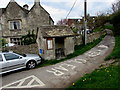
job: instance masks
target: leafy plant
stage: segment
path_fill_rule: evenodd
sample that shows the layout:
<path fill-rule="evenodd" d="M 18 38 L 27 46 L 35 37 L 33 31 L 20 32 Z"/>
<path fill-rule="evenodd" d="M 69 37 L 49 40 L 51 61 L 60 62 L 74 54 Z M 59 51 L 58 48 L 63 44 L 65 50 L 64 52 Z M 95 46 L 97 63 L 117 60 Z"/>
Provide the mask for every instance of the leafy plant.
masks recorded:
<path fill-rule="evenodd" d="M 115 13 L 111 16 L 111 22 L 113 25 L 115 29 L 114 30 L 114 34 L 116 35 L 120 35 L 120 11 Z"/>
<path fill-rule="evenodd" d="M 0 48 L 5 47 L 5 46 L 7 43 L 5 39 L 1 38 L 0 39 Z"/>
<path fill-rule="evenodd" d="M 36 43 L 36 34 L 35 36 L 34 31 L 33 29 L 32 33 L 29 31 L 31 30 L 29 30 L 27 35 L 23 36 L 22 37 L 22 44 L 27 45 L 28 45 Z"/>
<path fill-rule="evenodd" d="M 72 30 L 74 33 L 77 33 L 78 29 L 75 27 L 73 27 Z"/>

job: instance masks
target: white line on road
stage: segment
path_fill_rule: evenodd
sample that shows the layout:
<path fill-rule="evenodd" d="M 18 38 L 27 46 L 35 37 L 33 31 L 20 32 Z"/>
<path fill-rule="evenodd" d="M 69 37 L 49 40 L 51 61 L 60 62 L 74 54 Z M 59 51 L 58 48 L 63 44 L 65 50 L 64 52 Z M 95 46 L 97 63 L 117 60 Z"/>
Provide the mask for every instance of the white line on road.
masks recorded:
<path fill-rule="evenodd" d="M 102 50 L 98 50 L 96 51 L 92 52 L 94 51 L 88 51 L 90 52 L 86 53 L 87 56 L 94 57 L 100 55 Z"/>
<path fill-rule="evenodd" d="M 38 87 L 46 85 L 35 76 L 33 75 L 30 76 L 22 79 L 9 84 L 4 86 L 0 88 L 0 90 L 4 88 L 27 88 Z M 23 84 L 26 80 L 31 79 L 32 78 L 32 80 L 30 80 L 30 81 L 27 85 L 23 85 Z M 32 85 L 32 84 L 34 81 L 38 83 L 34 85 Z M 16 85 L 15 86 L 15 84 L 16 84 Z"/>
<path fill-rule="evenodd" d="M 70 63 L 72 62 L 73 64 L 73 62 L 76 63 L 81 63 L 85 64 L 87 61 L 84 59 L 73 59 L 75 60 L 66 61 Z"/>
<path fill-rule="evenodd" d="M 56 69 L 52 68 L 51 69 L 53 70 L 45 70 L 48 72 L 52 73 L 57 76 L 60 76 L 64 74 L 64 73 Z"/>
<path fill-rule="evenodd" d="M 100 48 L 104 48 L 108 49 L 108 46 L 102 45 L 97 46 Z"/>

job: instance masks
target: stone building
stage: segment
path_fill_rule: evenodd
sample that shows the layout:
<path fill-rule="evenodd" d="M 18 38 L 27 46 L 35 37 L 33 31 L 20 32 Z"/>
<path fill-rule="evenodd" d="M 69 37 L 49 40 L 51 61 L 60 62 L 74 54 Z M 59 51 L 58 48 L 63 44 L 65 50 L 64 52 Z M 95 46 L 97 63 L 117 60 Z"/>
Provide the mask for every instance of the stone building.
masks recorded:
<path fill-rule="evenodd" d="M 74 52 L 74 34 L 70 28 L 66 26 L 59 26 L 53 25 L 55 26 L 50 25 L 52 26 L 41 26 L 39 29 L 37 38 L 37 42 L 39 50 L 39 52 L 43 58 L 48 60 L 55 59 L 59 59 L 65 57 L 65 56 Z"/>
<path fill-rule="evenodd" d="M 40 1 L 41 0 L 34 0 L 34 4 L 32 8 L 29 11 L 29 6 L 26 4 L 22 7 L 13 0 L 11 0 L 8 4 L 6 8 L 0 8 L 0 28 L 2 35 L 3 38 L 9 43 L 14 43 L 20 45 L 21 45 L 21 38 L 22 36 L 27 34 L 28 30 L 37 30 L 37 26 L 38 27 L 42 25 L 53 25 L 54 23 L 53 19 L 51 18 L 49 13 L 41 6 Z"/>

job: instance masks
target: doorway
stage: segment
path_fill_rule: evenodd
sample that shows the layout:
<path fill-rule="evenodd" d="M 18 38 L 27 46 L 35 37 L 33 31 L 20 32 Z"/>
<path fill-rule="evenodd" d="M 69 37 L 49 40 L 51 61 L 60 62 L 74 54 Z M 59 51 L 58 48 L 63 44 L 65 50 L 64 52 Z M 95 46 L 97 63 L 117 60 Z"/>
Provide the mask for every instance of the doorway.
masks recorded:
<path fill-rule="evenodd" d="M 62 37 L 59 37 L 55 38 L 55 49 L 56 59 L 60 59 L 65 57 L 65 55 L 64 50 L 65 52 L 64 45 L 64 38 Z"/>

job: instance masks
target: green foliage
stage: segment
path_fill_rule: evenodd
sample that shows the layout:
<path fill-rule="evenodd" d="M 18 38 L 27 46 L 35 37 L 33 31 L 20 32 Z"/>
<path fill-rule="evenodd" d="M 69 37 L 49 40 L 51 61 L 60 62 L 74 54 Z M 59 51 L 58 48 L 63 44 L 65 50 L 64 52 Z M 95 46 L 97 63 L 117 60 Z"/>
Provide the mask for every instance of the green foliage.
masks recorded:
<path fill-rule="evenodd" d="M 5 46 L 7 43 L 5 39 L 0 38 L 0 48 L 5 47 Z"/>
<path fill-rule="evenodd" d="M 22 44 L 27 45 L 28 45 L 36 43 L 36 35 L 34 33 L 34 29 L 31 34 L 30 30 L 29 32 L 28 30 L 28 34 L 24 36 L 22 36 Z"/>
<path fill-rule="evenodd" d="M 112 15 L 111 16 L 110 18 L 111 22 L 113 25 L 115 29 L 114 30 L 114 34 L 116 35 L 120 35 L 120 11 L 118 12 L 117 12 Z"/>
<path fill-rule="evenodd" d="M 99 27 L 104 26 L 105 23 L 109 21 L 109 17 L 107 16 L 101 15 L 96 18 L 95 19 L 95 28 Z"/>
<path fill-rule="evenodd" d="M 97 28 L 92 31 L 94 32 L 98 32 L 104 30 L 102 26 L 98 27 Z"/>
<path fill-rule="evenodd" d="M 114 30 L 114 26 L 112 25 L 104 25 L 104 27 L 102 28 L 107 29 Z"/>
<path fill-rule="evenodd" d="M 44 63 L 39 66 L 37 67 L 41 67 L 55 64 L 61 62 L 62 62 L 69 59 L 73 58 L 82 54 L 89 50 L 98 44 L 104 37 L 105 36 L 101 36 L 100 38 L 92 42 L 87 44 L 88 45 L 83 45 L 75 46 L 75 52 L 74 53 L 69 55 L 65 58 L 60 60 L 46 60 L 42 62 Z"/>
<path fill-rule="evenodd" d="M 109 24 L 110 25 L 106 25 L 98 27 L 97 28 L 93 30 L 93 32 L 97 32 L 102 31 L 105 29 L 107 29 L 114 30 L 114 29 L 113 25 Z"/>
<path fill-rule="evenodd" d="M 115 44 L 116 42 L 114 49 L 112 53 L 107 57 L 106 58 L 105 60 L 116 59 L 120 59 L 120 36 L 116 36 L 115 39 Z"/>
<path fill-rule="evenodd" d="M 74 33 L 77 33 L 78 29 L 75 27 L 73 27 L 72 30 Z"/>
<path fill-rule="evenodd" d="M 83 75 L 85 76 L 79 79 L 81 80 L 79 80 L 71 86 L 67 89 L 70 89 L 85 88 L 120 88 L 120 84 L 119 86 L 120 83 L 119 72 L 120 74 L 119 69 L 120 71 L 120 66 L 110 66 L 110 67 L 98 69 L 94 71 L 90 74 Z"/>

